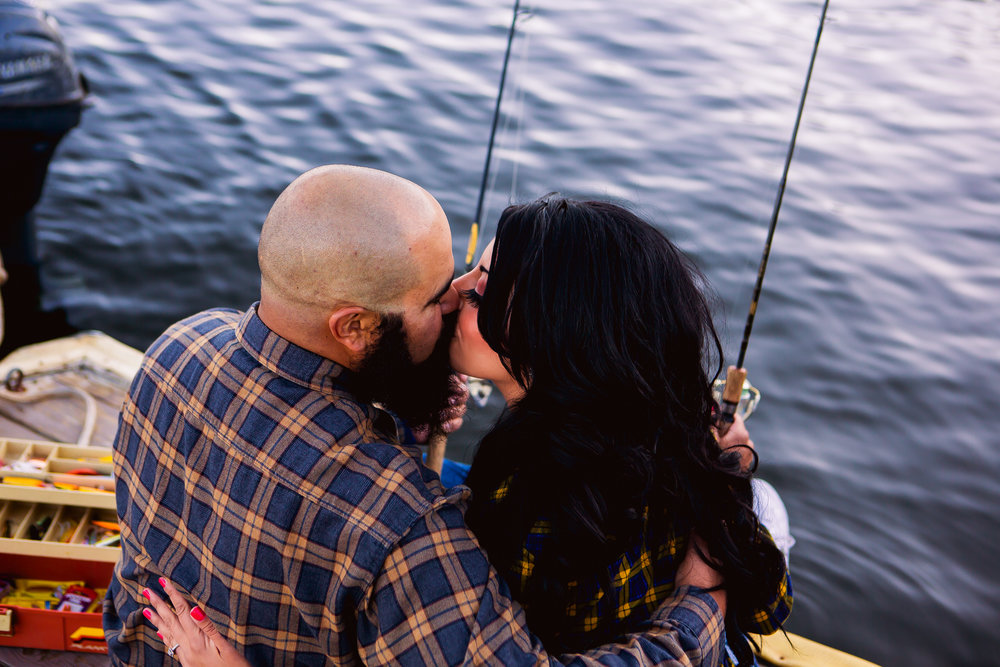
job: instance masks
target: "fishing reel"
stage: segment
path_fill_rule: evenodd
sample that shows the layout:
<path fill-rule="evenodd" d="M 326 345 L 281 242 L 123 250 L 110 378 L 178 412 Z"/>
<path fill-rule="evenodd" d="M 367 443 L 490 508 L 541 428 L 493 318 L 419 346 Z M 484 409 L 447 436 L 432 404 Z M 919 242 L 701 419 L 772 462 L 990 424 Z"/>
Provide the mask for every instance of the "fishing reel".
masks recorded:
<path fill-rule="evenodd" d="M 479 408 L 485 407 L 493 390 L 493 385 L 488 381 L 483 379 L 469 376 L 467 383 L 469 391 L 469 396 Z"/>
<path fill-rule="evenodd" d="M 748 380 L 744 379 L 741 391 L 735 413 L 745 420 L 752 414 L 760 400 L 761 396 L 759 390 L 752 386 Z M 723 393 L 726 383 L 725 378 L 719 378 L 713 384 L 713 396 L 717 402 L 721 404 Z"/>

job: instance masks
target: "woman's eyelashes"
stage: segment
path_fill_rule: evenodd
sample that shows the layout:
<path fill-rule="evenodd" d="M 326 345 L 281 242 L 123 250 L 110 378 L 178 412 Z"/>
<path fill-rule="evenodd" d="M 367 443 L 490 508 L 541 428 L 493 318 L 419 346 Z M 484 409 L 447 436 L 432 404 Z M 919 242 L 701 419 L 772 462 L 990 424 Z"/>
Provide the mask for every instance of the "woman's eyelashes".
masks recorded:
<path fill-rule="evenodd" d="M 460 296 L 473 307 L 478 308 L 482 302 L 482 295 L 474 289 L 459 290 Z"/>

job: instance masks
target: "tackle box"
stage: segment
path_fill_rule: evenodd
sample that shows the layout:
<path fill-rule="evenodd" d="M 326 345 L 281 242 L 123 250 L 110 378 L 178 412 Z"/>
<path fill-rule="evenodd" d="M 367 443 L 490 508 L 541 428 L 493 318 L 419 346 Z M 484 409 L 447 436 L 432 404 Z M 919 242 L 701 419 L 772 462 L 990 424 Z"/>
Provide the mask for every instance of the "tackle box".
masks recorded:
<path fill-rule="evenodd" d="M 107 653 L 102 629 L 100 599 L 108 585 L 120 553 L 115 528 L 117 524 L 109 448 L 85 447 L 53 442 L 0 438 L 0 579 L 13 585 L 16 580 L 38 582 L 79 582 L 97 593 L 97 603 L 88 612 L 26 607 L 18 598 L 12 605 L 0 600 L 0 646 Z"/>

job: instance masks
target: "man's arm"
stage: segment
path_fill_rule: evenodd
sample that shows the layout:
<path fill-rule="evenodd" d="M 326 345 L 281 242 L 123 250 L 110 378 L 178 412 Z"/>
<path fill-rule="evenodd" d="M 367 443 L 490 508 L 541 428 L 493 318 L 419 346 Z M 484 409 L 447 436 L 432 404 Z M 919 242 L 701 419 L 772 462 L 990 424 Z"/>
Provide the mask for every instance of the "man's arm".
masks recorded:
<path fill-rule="evenodd" d="M 358 650 L 365 663 L 460 664 L 558 664 L 645 665 L 660 664 L 691 667 L 718 664 L 723 628 L 725 596 L 721 590 L 709 593 L 702 589 L 720 584 L 719 575 L 690 550 L 679 572 L 677 590 L 655 613 L 646 631 L 622 638 L 621 643 L 602 647 L 581 655 L 560 657 L 562 662 L 546 654 L 541 642 L 526 628 L 524 611 L 510 599 L 510 591 L 466 526 L 461 510 L 453 504 L 444 504 L 419 520 L 389 555 L 363 610 L 359 610 L 357 622 Z"/>

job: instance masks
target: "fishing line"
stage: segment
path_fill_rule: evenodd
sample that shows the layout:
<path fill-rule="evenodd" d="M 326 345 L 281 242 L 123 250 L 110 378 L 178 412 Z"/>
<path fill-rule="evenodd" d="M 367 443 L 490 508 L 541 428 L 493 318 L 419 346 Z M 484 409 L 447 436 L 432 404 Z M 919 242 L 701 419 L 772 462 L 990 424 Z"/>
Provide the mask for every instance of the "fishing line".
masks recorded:
<path fill-rule="evenodd" d="M 512 120 L 524 118 L 524 107 L 526 95 L 526 87 L 523 83 L 525 77 L 515 77 L 520 83 L 515 89 L 515 95 L 514 112 L 508 120 L 508 125 Z M 513 158 L 512 163 L 510 190 L 508 204 L 517 200 L 517 189 L 520 161 Z M 524 123 L 516 121 L 512 152 L 514 156 L 519 155 L 524 135 Z M 530 33 L 524 33 L 523 44 L 518 64 L 518 72 L 523 72 L 530 50 Z"/>
<path fill-rule="evenodd" d="M 530 49 L 530 34 L 522 32 L 521 43 L 514 64 L 509 76 L 514 83 L 513 90 L 507 96 L 507 107 L 513 109 L 505 115 L 502 129 L 498 132 L 497 146 L 504 147 L 514 156 L 520 153 L 524 132 L 524 123 L 519 121 L 524 115 L 524 107 L 526 88 L 523 84 L 523 73 Z M 498 170 L 492 170 L 479 220 L 489 219 L 491 200 L 498 189 L 498 183 L 500 175 Z M 511 158 L 511 170 L 507 203 L 515 202 L 520 161 Z M 486 223 L 479 226 L 479 235 L 486 239 Z"/>
<path fill-rule="evenodd" d="M 520 0 L 515 0 L 513 7 L 513 14 L 509 30 L 505 54 L 494 111 L 482 178 L 480 187 L 476 212 L 470 227 L 469 242 L 466 258 L 466 271 L 471 270 L 474 257 L 478 248 L 479 229 L 489 177 L 492 155 L 508 68 L 513 41 L 520 8 Z"/>
<path fill-rule="evenodd" d="M 736 364 L 728 368 L 726 383 L 720 407 L 720 422 L 725 425 L 731 423 L 739 402 L 746 376 L 744 362 L 759 300 L 772 243 L 787 181 L 790 166 L 802 117 L 807 94 L 816 59 L 829 4 L 829 0 L 825 0 L 822 11 L 804 84 L 800 97 L 797 113 L 777 192 L 755 284 L 752 299 Z"/>

